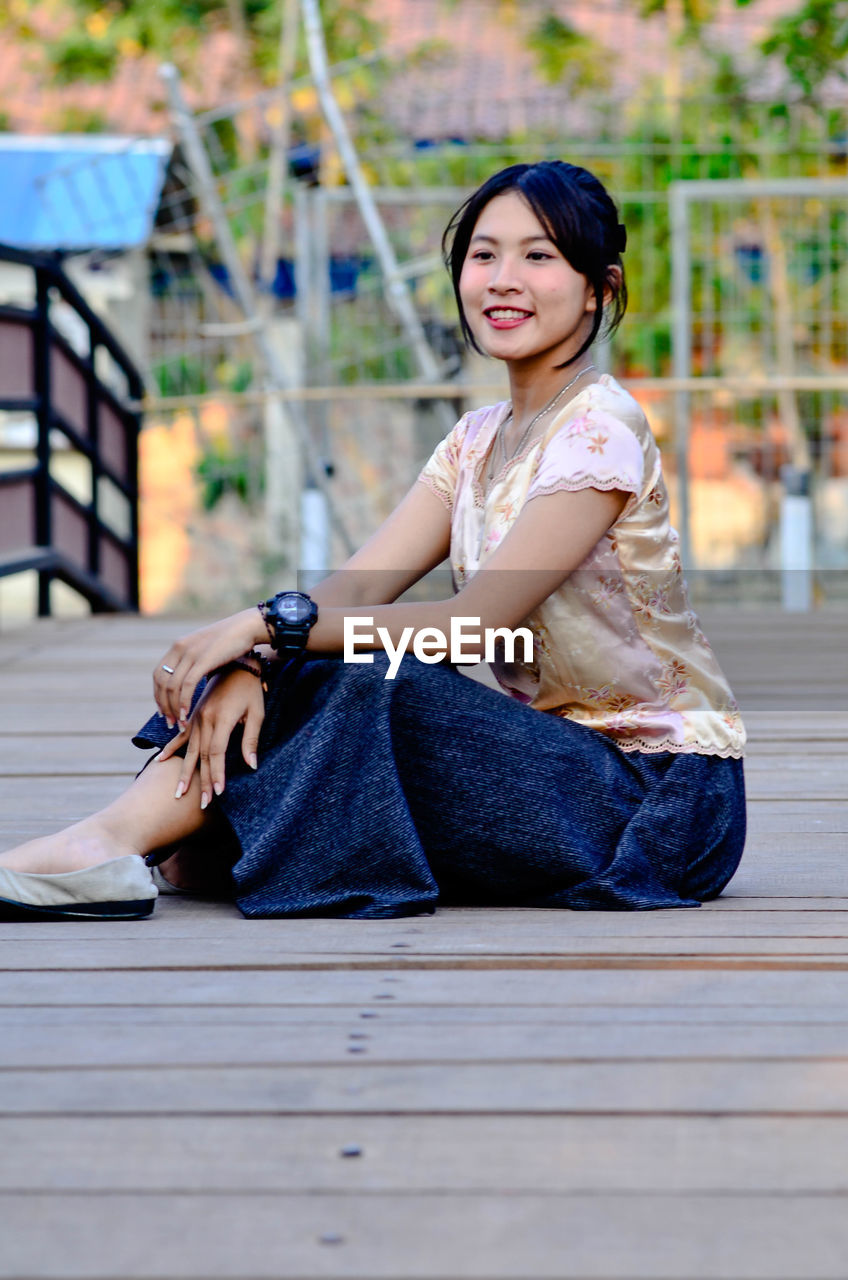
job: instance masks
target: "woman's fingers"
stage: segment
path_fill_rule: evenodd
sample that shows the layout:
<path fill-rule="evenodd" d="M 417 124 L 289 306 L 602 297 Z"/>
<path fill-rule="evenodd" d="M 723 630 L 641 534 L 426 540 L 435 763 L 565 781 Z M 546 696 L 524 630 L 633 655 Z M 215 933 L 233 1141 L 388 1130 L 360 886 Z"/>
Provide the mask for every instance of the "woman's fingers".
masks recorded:
<path fill-rule="evenodd" d="M 171 723 L 186 721 L 196 688 L 202 678 L 248 651 L 259 638 L 265 638 L 261 632 L 257 636 L 257 629 L 261 624 L 256 609 L 248 609 L 181 638 L 174 642 L 158 665 L 153 676 L 155 698 L 160 711 Z"/>
<path fill-rule="evenodd" d="M 189 789 L 197 765 L 200 752 L 198 726 L 192 725 L 188 731 L 188 738 L 185 755 L 175 794 L 175 799 L 180 799 Z"/>
<path fill-rule="evenodd" d="M 226 752 L 234 727 L 241 722 L 244 726 L 242 749 L 246 763 L 256 769 L 259 733 L 264 719 L 264 699 L 261 686 L 254 676 L 245 672 L 233 672 L 209 680 L 203 695 L 192 712 L 186 728 L 182 729 L 160 754 L 160 759 L 170 758 L 183 746 L 185 753 L 176 793 L 177 800 L 189 790 L 195 770 L 199 773 L 201 809 L 205 809 L 214 797 L 223 794 L 226 786 Z M 166 700 L 169 710 L 172 703 Z"/>
<path fill-rule="evenodd" d="M 226 780 L 225 773 L 225 754 L 231 729 L 219 724 L 208 731 L 204 730 L 201 742 L 200 761 L 201 808 L 205 809 L 213 797 L 222 794 L 225 789 Z"/>
<path fill-rule="evenodd" d="M 187 741 L 190 730 L 186 729 L 174 736 L 160 751 L 156 758 L 156 762 L 162 762 L 172 757 Z"/>
<path fill-rule="evenodd" d="M 242 740 L 242 756 L 248 766 L 255 770 L 258 766 L 258 744 L 260 732 L 264 718 L 264 706 L 250 706 L 244 721 L 244 728 Z"/>
<path fill-rule="evenodd" d="M 185 723 L 187 715 L 181 714 L 181 710 L 187 711 L 191 704 L 191 699 L 185 704 L 181 703 L 182 692 L 188 671 L 193 664 L 189 656 L 175 652 L 177 646 L 172 646 L 154 673 L 154 697 L 159 711 L 166 719 L 169 729 L 179 722 Z"/>

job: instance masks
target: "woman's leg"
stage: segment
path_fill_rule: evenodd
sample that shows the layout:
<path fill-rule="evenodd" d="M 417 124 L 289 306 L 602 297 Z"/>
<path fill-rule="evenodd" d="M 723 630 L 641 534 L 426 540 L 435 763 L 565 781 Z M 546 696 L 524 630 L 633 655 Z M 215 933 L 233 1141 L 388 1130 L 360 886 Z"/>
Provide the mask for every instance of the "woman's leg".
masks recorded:
<path fill-rule="evenodd" d="M 0 855 L 0 865 L 16 871 L 52 874 L 77 870 L 128 854 L 146 855 L 154 850 L 176 845 L 215 821 L 214 806 L 203 813 L 200 809 L 199 776 L 196 772 L 188 790 L 179 801 L 174 798 L 182 763 L 178 757 L 163 762 L 153 761 L 120 797 L 101 811 L 51 836 L 35 839 Z"/>

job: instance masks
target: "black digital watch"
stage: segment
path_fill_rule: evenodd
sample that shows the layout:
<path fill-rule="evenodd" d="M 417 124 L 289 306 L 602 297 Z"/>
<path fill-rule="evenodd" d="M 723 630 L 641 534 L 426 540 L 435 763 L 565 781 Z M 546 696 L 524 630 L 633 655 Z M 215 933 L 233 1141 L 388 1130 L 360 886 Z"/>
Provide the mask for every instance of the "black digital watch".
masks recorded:
<path fill-rule="evenodd" d="M 294 591 L 278 593 L 258 606 L 267 627 L 272 647 L 282 656 L 288 657 L 303 650 L 307 643 L 309 633 L 318 616 L 318 608 L 314 601 L 305 593 Z"/>

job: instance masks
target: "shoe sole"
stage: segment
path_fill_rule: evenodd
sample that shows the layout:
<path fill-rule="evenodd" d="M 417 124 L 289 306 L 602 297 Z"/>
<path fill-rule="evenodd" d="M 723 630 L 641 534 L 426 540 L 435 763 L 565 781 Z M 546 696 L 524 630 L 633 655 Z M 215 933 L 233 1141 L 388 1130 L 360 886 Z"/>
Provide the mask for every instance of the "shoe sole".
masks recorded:
<path fill-rule="evenodd" d="M 16 901 L 0 898 L 0 921 L 19 920 L 94 919 L 139 919 L 147 917 L 152 913 L 156 899 L 152 898 L 132 901 L 117 901 L 97 903 L 83 903 L 61 907 L 36 906 Z"/>

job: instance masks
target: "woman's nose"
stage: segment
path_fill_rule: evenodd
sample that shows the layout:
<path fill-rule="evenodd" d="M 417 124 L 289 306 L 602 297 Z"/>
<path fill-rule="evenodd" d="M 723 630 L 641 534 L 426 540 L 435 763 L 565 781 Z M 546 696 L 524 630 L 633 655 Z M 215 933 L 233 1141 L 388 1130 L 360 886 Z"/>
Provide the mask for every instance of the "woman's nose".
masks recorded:
<path fill-rule="evenodd" d="M 489 280 L 489 288 L 496 292 L 511 292 L 520 290 L 522 286 L 515 270 L 514 264 L 503 258 L 494 267 Z"/>

